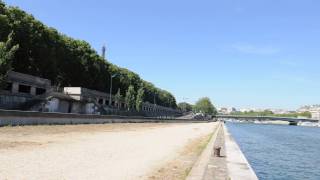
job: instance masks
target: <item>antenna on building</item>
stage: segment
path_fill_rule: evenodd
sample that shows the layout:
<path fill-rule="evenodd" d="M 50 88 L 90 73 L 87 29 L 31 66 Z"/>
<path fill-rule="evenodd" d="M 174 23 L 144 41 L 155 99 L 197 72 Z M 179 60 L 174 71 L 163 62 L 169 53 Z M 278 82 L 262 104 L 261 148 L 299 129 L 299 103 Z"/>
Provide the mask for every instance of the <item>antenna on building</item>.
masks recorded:
<path fill-rule="evenodd" d="M 102 51 L 102 57 L 105 61 L 106 48 L 105 44 L 104 46 L 103 44 Z"/>

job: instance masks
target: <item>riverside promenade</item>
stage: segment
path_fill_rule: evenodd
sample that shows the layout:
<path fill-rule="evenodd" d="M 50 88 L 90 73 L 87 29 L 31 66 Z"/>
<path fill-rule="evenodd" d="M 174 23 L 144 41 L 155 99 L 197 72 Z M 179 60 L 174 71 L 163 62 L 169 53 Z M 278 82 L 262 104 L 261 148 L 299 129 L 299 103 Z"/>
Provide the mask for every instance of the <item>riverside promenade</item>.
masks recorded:
<path fill-rule="evenodd" d="M 226 126 L 220 122 L 213 135 L 205 150 L 203 151 L 198 160 L 193 167 L 187 179 L 188 180 L 245 180 L 258 180 L 258 178 L 245 157 L 240 148 L 231 135 L 228 131 Z"/>
<path fill-rule="evenodd" d="M 188 121 L 165 123 L 170 120 L 159 120 L 160 123 L 126 123 L 75 125 L 31 126 L 0 127 L 0 162 L 0 177 L 8 180 L 23 179 L 112 179 L 147 179 L 156 180 L 164 179 L 173 180 L 177 179 L 200 180 L 224 180 L 229 179 L 242 180 L 253 180 L 258 179 L 238 146 L 231 136 L 222 122 L 205 122 L 195 123 Z M 221 151 L 218 157 L 214 150 L 221 147 Z"/>

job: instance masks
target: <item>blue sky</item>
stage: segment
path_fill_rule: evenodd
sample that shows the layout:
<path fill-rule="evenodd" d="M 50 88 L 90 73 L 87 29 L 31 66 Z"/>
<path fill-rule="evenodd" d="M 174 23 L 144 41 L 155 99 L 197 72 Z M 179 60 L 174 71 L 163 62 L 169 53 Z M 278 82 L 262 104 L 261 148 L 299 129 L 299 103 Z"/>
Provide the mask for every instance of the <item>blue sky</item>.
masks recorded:
<path fill-rule="evenodd" d="M 134 71 L 157 86 L 170 91 L 176 96 L 178 101 L 185 101 L 193 102 L 204 95 L 210 97 L 217 106 L 225 106 L 246 107 L 295 109 L 302 105 L 320 103 L 319 67 L 320 47 L 320 1 L 316 0 L 202 0 L 195 1 L 181 0 L 163 0 L 159 1 L 141 0 L 119 0 L 115 1 L 101 0 L 53 0 L 49 1 L 37 0 L 28 1 L 16 0 L 4 0 L 7 4 L 17 6 L 32 14 L 47 25 L 56 28 L 61 32 L 75 38 L 88 41 L 99 53 L 103 44 L 107 44 L 107 57 L 111 62 Z"/>

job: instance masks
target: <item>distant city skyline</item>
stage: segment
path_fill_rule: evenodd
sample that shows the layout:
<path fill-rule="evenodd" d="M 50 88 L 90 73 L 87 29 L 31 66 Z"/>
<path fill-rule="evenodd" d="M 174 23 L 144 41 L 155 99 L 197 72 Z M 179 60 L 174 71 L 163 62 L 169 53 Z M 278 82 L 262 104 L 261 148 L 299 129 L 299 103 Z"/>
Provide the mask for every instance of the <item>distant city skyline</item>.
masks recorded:
<path fill-rule="evenodd" d="M 44 23 L 71 37 L 89 42 L 96 51 L 101 54 L 102 45 L 106 45 L 106 57 L 110 62 L 138 73 L 144 79 L 153 83 L 157 86 L 173 93 L 176 97 L 178 102 L 185 101 L 193 103 L 202 96 L 209 96 L 217 107 L 256 108 L 279 108 L 293 110 L 305 105 L 320 104 L 319 92 L 320 66 L 320 37 L 319 10 L 320 2 L 312 0 L 299 1 L 253 0 L 234 1 L 236 0 L 216 1 L 205 0 L 188 2 L 180 0 L 173 1 L 165 0 L 157 2 L 152 2 L 144 0 L 130 1 L 92 1 L 84 0 L 80 2 L 75 0 L 65 1 L 60 0 L 50 1 L 32 0 L 34 1 L 4 0 L 9 5 L 17 6 L 31 14 Z"/>

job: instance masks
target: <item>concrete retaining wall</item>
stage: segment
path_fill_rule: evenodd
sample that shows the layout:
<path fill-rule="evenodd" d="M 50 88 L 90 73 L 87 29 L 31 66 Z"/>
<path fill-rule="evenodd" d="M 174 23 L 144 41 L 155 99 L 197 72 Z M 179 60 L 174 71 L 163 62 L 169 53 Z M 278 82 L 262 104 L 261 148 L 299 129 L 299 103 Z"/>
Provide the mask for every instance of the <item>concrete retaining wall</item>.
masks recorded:
<path fill-rule="evenodd" d="M 119 116 L 93 115 L 75 114 L 53 113 L 32 112 L 20 111 L 0 110 L 0 126 L 6 126 L 29 125 L 35 125 L 68 124 L 92 124 L 115 123 L 138 123 L 151 122 L 156 123 L 161 122 L 166 123 L 171 122 L 169 123 L 202 122 L 209 122 L 207 121 L 194 120 L 182 119 L 177 119 L 161 117 L 153 117 L 149 118 L 143 117 Z"/>

